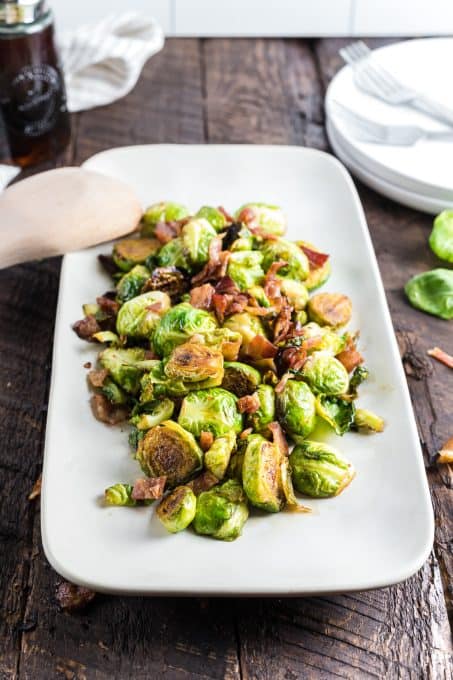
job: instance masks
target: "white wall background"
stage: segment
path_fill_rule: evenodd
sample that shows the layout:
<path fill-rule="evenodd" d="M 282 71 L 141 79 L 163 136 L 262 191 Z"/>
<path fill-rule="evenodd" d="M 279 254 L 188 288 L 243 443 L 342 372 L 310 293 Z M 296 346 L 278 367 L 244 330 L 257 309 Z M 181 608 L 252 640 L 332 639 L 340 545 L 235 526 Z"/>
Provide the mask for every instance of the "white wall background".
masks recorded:
<path fill-rule="evenodd" d="M 56 15 L 58 29 L 69 29 L 82 23 L 93 23 L 108 13 L 133 9 L 146 12 L 154 16 L 162 25 L 167 35 L 192 36 L 294 36 L 408 35 L 453 34 L 453 0 L 125 0 L 49 0 Z"/>

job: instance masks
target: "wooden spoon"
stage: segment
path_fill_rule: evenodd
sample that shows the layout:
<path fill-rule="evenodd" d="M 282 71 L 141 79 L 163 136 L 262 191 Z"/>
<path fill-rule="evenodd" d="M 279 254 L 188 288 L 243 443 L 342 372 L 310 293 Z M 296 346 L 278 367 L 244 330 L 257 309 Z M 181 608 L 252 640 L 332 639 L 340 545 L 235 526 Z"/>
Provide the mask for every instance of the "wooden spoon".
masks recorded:
<path fill-rule="evenodd" d="M 69 167 L 41 173 L 14 184 L 0 194 L 0 268 L 27 261 L 62 254 L 90 246 L 128 234 L 136 229 L 142 214 L 142 205 L 132 188 L 117 179 L 81 168 Z"/>

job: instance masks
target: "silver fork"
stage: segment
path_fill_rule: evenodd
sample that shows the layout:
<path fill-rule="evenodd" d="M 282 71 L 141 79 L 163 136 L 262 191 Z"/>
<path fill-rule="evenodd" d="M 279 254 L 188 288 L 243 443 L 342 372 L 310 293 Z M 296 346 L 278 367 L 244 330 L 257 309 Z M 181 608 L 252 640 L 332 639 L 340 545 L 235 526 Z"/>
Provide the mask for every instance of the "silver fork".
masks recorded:
<path fill-rule="evenodd" d="M 417 126 L 407 125 L 390 125 L 379 123 L 363 116 L 355 112 L 336 101 L 332 101 L 332 106 L 336 113 L 344 122 L 348 128 L 352 136 L 361 141 L 372 143 L 400 146 L 411 146 L 421 139 L 436 140 L 453 141 L 453 130 L 439 131 L 431 131 L 423 129 Z"/>
<path fill-rule="evenodd" d="M 359 88 L 376 97 L 383 100 L 392 105 L 406 105 L 421 111 L 426 114 L 443 122 L 453 126 L 453 110 L 398 81 L 391 73 L 380 64 L 371 51 L 363 41 L 358 41 L 340 50 L 340 54 L 344 61 L 353 68 L 355 82 Z"/>

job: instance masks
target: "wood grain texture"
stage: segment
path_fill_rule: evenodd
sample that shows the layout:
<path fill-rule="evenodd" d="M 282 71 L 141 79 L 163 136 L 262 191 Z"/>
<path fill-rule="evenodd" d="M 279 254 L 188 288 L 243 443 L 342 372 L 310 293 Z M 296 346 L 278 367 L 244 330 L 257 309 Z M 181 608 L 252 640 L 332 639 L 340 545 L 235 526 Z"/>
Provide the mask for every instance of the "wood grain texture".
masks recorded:
<path fill-rule="evenodd" d="M 449 369 L 430 360 L 425 351 L 434 344 L 452 350 L 448 324 L 415 311 L 405 301 L 401 288 L 409 276 L 437 264 L 426 243 L 431 219 L 419 213 L 400 207 L 359 185 L 386 290 L 416 413 L 437 519 L 435 550 L 418 575 L 397 586 L 373 592 L 310 599 L 179 599 L 99 597 L 84 611 L 73 615 L 59 611 L 53 595 L 59 578 L 42 555 L 38 504 L 26 499 L 40 470 L 59 267 L 57 259 L 0 271 L 0 481 L 2 485 L 0 520 L 1 563 L 0 574 L 0 679 L 19 678 L 37 680 L 53 678 L 80 679 L 211 678 L 271 680 L 346 678 L 390 678 L 446 680 L 453 676 L 451 636 L 447 607 L 451 607 L 453 514 L 451 469 L 430 464 L 439 445 L 453 433 Z M 120 103 L 74 116 L 74 140 L 65 160 L 77 164 L 101 150 L 116 145 L 159 142 L 216 143 L 238 142 L 296 144 L 328 149 L 323 124 L 323 90 L 341 63 L 336 54 L 341 41 L 221 40 L 169 40 L 163 51 L 148 63 L 135 90 Z"/>

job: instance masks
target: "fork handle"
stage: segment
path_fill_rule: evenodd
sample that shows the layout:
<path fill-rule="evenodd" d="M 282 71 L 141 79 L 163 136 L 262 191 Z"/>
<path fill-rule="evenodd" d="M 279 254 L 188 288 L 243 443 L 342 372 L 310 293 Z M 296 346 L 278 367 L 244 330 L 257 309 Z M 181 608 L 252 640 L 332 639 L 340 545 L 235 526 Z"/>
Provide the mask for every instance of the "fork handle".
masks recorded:
<path fill-rule="evenodd" d="M 453 126 L 453 109 L 450 108 L 430 98 L 418 93 L 412 101 L 412 106 L 418 110 L 451 126 Z"/>

